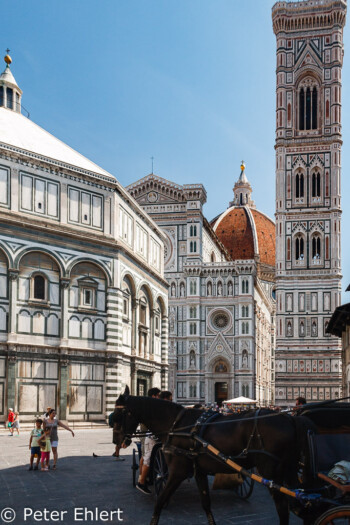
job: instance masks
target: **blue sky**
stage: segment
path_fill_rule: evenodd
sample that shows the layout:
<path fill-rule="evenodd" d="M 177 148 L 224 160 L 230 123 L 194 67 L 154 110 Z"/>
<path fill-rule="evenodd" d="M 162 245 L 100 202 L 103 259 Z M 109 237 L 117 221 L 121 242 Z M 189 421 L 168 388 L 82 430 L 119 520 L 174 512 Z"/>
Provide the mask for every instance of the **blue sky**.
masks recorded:
<path fill-rule="evenodd" d="M 31 119 L 116 176 L 126 186 L 151 172 L 150 156 L 154 156 L 154 173 L 177 183 L 203 183 L 208 193 L 205 215 L 210 219 L 226 208 L 232 197 L 232 188 L 239 175 L 240 161 L 245 159 L 247 176 L 253 187 L 253 197 L 259 209 L 273 218 L 275 207 L 275 37 L 272 30 L 271 9 L 274 2 L 269 0 L 121 0 L 77 1 L 17 0 L 6 5 L 6 21 L 3 17 L 1 41 L 4 49 L 10 48 L 13 61 L 12 71 L 23 92 L 23 105 L 30 111 Z M 350 192 L 349 172 L 350 160 L 350 45 L 349 32 L 346 26 L 344 35 L 345 51 L 343 74 L 343 112 L 342 201 L 343 205 L 342 242 L 343 290 L 350 282 L 350 245 L 347 233 L 350 227 L 350 208 L 347 203 Z M 342 299 L 349 301 L 349 294 Z"/>

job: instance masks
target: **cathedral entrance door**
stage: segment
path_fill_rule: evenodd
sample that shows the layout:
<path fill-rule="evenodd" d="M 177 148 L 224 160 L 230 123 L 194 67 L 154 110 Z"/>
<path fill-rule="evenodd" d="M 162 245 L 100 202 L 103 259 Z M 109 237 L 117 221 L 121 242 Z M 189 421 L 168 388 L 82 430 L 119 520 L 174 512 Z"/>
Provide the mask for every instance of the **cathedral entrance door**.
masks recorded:
<path fill-rule="evenodd" d="M 215 401 L 220 407 L 222 403 L 222 402 L 228 399 L 228 383 L 226 382 L 216 382 L 215 385 Z"/>

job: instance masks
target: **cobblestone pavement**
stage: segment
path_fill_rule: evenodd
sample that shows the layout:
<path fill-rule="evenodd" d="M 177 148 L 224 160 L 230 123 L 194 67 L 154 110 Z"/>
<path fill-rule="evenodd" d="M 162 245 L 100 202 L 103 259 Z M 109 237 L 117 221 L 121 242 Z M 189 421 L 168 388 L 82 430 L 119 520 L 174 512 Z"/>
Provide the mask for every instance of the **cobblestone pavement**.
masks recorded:
<path fill-rule="evenodd" d="M 105 523 L 137 525 L 148 525 L 151 517 L 154 501 L 153 496 L 146 496 L 132 487 L 131 452 L 130 448 L 123 452 L 124 462 L 116 462 L 112 455 L 114 448 L 111 442 L 112 432 L 108 428 L 95 430 L 77 430 L 74 439 L 68 431 L 59 431 L 59 457 L 57 470 L 45 472 L 35 471 L 28 472 L 29 450 L 29 432 L 25 431 L 19 436 L 9 437 L 6 432 L 0 435 L 0 524 L 8 522 L 12 516 L 10 511 L 1 514 L 2 509 L 9 507 L 17 513 L 12 523 L 19 525 L 26 523 L 62 523 L 66 525 L 81 523 L 101 524 Z M 249 501 L 242 501 L 230 491 L 211 491 L 213 513 L 218 525 L 278 525 L 278 519 L 267 489 L 255 486 L 253 494 Z M 167 509 L 163 511 L 159 525 L 206 525 L 207 521 L 200 505 L 195 482 L 184 482 L 174 495 Z M 96 514 L 88 513 L 84 516 L 84 510 L 74 512 L 74 508 L 105 511 L 121 509 L 122 513 L 110 515 L 103 514 L 96 518 Z M 32 511 L 44 511 L 45 508 L 51 511 L 56 510 L 57 514 L 40 514 L 29 516 Z M 293 516 L 291 520 L 291 525 L 301 524 L 300 520 Z M 99 456 L 93 458 L 93 452 Z M 65 512 L 62 516 L 58 512 Z"/>

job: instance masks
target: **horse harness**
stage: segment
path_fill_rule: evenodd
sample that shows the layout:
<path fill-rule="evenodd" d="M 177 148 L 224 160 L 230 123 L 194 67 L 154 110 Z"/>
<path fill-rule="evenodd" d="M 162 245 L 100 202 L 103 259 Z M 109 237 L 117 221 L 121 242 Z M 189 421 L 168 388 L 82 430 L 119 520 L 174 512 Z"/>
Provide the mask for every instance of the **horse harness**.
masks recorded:
<path fill-rule="evenodd" d="M 187 409 L 185 408 L 180 411 L 175 420 L 169 433 L 166 441 L 163 447 L 164 454 L 173 454 L 179 456 L 184 456 L 194 461 L 199 455 L 207 453 L 203 438 L 204 433 L 209 424 L 213 423 L 221 414 L 211 409 L 204 411 L 202 415 L 196 421 L 190 432 L 186 433 L 176 431 L 176 427 Z M 239 455 L 232 456 L 232 459 L 246 459 L 249 454 L 257 453 L 267 455 L 279 463 L 279 458 L 275 455 L 265 450 L 262 438 L 258 426 L 258 419 L 261 409 L 257 409 L 254 415 L 254 425 L 246 446 Z M 170 442 L 172 437 L 178 437 L 189 438 L 193 440 L 190 449 L 184 449 L 180 447 L 172 445 Z M 251 449 L 252 440 L 256 437 L 261 448 L 259 449 Z"/>

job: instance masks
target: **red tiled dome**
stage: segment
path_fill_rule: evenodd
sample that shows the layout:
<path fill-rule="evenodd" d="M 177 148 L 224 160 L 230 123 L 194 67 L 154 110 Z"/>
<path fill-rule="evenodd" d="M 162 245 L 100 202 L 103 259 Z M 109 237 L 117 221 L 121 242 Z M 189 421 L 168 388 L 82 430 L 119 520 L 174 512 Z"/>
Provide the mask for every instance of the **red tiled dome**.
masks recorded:
<path fill-rule="evenodd" d="M 275 266 L 275 226 L 274 222 L 262 213 L 254 209 L 243 206 L 233 206 L 218 217 L 212 224 L 214 231 L 233 259 L 252 259 L 256 256 L 260 256 L 260 263 Z"/>

